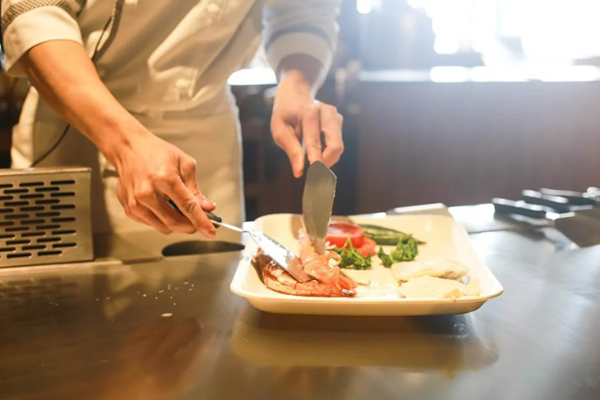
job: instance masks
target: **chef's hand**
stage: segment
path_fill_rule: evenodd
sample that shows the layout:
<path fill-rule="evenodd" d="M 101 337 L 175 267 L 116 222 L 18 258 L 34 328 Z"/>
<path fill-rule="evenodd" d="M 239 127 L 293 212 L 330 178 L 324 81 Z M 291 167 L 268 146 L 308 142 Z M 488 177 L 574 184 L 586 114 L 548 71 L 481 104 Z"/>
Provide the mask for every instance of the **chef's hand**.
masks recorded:
<path fill-rule="evenodd" d="M 272 134 L 275 141 L 288 155 L 295 177 L 302 177 L 305 161 L 305 154 L 301 144 L 303 140 L 309 162 L 321 161 L 330 167 L 337 163 L 344 149 L 342 138 L 342 126 L 343 118 L 334 106 L 317 101 L 313 98 L 311 87 L 300 73 L 290 72 L 280 81 L 275 97 L 271 125 Z M 321 132 L 323 133 L 324 143 L 321 142 Z"/>
<path fill-rule="evenodd" d="M 197 185 L 195 172 L 196 168 L 195 160 L 175 146 L 157 137 L 141 126 L 132 128 L 138 132 L 129 136 L 128 144 L 121 146 L 114 146 L 114 150 L 108 150 L 107 160 L 116 167 L 119 176 L 117 184 L 117 196 L 127 215 L 134 220 L 151 226 L 165 234 L 176 232 L 194 233 L 198 231 L 209 237 L 214 237 L 216 230 L 204 212 L 214 210 L 215 205 L 202 194 Z M 180 214 L 167 203 L 170 198 L 184 215 Z"/>
<path fill-rule="evenodd" d="M 116 99 L 101 80 L 85 48 L 79 43 L 62 40 L 51 40 L 33 47 L 22 56 L 25 71 L 32 84 L 53 109 L 94 144 L 104 155 L 110 164 L 116 167 L 119 177 L 117 188 L 119 200 L 128 216 L 137 221 L 143 222 L 164 233 L 178 231 L 191 233 L 198 231 L 213 237 L 215 229 L 202 210 L 212 210 L 215 206 L 204 197 L 197 187 L 195 176 L 195 161 L 177 148 L 156 137 L 141 125 Z M 170 197 L 185 215 L 181 215 L 167 204 Z"/>

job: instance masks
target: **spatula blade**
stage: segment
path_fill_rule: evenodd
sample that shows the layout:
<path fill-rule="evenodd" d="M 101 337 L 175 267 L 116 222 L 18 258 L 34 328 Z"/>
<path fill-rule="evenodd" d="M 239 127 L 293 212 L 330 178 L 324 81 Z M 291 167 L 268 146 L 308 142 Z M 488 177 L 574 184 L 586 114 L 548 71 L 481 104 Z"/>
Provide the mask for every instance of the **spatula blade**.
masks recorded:
<path fill-rule="evenodd" d="M 306 273 L 300 260 L 295 254 L 279 243 L 262 232 L 258 231 L 250 231 L 250 236 L 263 251 L 268 256 L 297 280 L 300 282 L 304 282 L 314 279 Z"/>
<path fill-rule="evenodd" d="M 303 196 L 303 221 L 308 237 L 318 254 L 323 254 L 325 250 L 325 241 L 329 223 L 331 216 L 336 187 L 337 179 L 336 175 L 326 166 L 320 161 L 312 163 L 308 170 Z"/>

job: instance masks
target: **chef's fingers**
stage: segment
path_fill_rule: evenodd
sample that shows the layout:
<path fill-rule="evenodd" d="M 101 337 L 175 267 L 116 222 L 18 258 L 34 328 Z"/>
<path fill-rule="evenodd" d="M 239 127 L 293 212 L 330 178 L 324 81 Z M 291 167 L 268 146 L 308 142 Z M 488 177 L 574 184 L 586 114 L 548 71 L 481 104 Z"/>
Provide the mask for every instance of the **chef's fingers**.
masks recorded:
<path fill-rule="evenodd" d="M 151 218 L 148 211 L 152 212 L 169 230 L 178 232 L 191 233 L 197 231 L 190 221 L 175 210 L 168 204 L 168 199 L 165 199 L 161 192 L 165 190 L 162 186 L 169 186 L 165 182 L 177 182 L 185 188 L 179 176 L 175 173 L 165 179 L 159 180 L 154 183 L 147 181 L 143 181 L 136 186 L 134 193 L 133 204 L 128 205 L 133 213 L 142 218 Z"/>
<path fill-rule="evenodd" d="M 321 125 L 321 129 L 324 133 L 325 145 L 325 149 L 323 152 L 323 162 L 329 167 L 330 167 L 338 162 L 344 150 L 344 146 L 342 136 L 342 131 L 343 119 L 342 115 L 338 113 L 336 107 L 327 104 L 323 104 L 320 109 Z"/>
<path fill-rule="evenodd" d="M 202 208 L 199 202 L 184 184 L 181 179 L 173 179 L 162 184 L 159 189 L 175 203 L 181 212 L 195 228 L 198 231 L 209 237 L 214 237 L 216 233 L 216 229 Z M 177 213 L 174 209 L 168 206 L 171 212 Z M 162 218 L 162 214 L 157 214 L 158 216 Z M 179 213 L 178 217 L 183 218 Z"/>
<path fill-rule="evenodd" d="M 172 231 L 165 226 L 156 216 L 142 206 L 140 207 L 133 197 L 130 200 L 126 193 L 121 180 L 117 181 L 117 197 L 124 209 L 126 216 L 137 222 L 145 224 L 150 226 L 164 234 L 170 234 Z"/>
<path fill-rule="evenodd" d="M 154 228 L 160 232 L 164 234 L 169 234 L 176 230 L 182 232 L 190 233 L 183 228 L 177 228 L 168 226 L 160 219 L 149 209 L 142 205 L 137 207 L 132 211 L 132 215 L 142 222 Z"/>
<path fill-rule="evenodd" d="M 288 124 L 282 119 L 276 116 L 273 117 L 271 124 L 271 128 L 274 141 L 287 155 L 291 164 L 294 176 L 298 178 L 302 176 L 304 169 L 304 150 L 303 150 L 299 139 L 294 128 Z"/>
<path fill-rule="evenodd" d="M 182 179 L 185 185 L 195 198 L 199 201 L 202 208 L 207 211 L 212 211 L 215 209 L 216 205 L 211 201 L 207 198 L 204 195 L 199 189 L 197 184 L 196 171 L 196 162 L 192 157 L 181 158 L 179 167 Z"/>
<path fill-rule="evenodd" d="M 304 110 L 301 120 L 302 130 L 302 134 L 308 159 L 311 164 L 316 161 L 322 161 L 321 127 L 320 108 L 317 103 L 313 103 Z"/>
<path fill-rule="evenodd" d="M 120 179 L 117 182 L 116 186 L 116 190 L 117 198 L 122 206 L 126 215 L 134 220 L 135 218 L 131 216 L 131 212 L 129 208 L 126 195 L 124 192 L 123 186 Z"/>

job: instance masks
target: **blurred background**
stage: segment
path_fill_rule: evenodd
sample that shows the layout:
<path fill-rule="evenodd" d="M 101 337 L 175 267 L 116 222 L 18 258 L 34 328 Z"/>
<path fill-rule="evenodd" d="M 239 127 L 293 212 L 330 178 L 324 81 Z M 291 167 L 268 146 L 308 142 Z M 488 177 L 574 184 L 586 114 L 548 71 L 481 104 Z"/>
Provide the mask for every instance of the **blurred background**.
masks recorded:
<path fill-rule="evenodd" d="M 337 106 L 344 116 L 345 155 L 337 166 L 338 188 L 334 213 L 347 214 L 384 211 L 393 207 L 436 202 L 454 205 L 485 203 L 493 197 L 519 198 L 523 189 L 553 188 L 581 190 L 600 183 L 600 68 L 600 2 L 596 0 L 344 0 L 339 20 L 340 36 L 335 63 L 318 97 Z M 275 78 L 260 52 L 249 69 L 237 72 L 229 80 L 239 104 L 244 143 L 247 219 L 278 212 L 300 212 L 303 181 L 293 179 L 287 158 L 270 139 L 269 123 Z M 0 84 L 0 167 L 9 168 L 10 129 L 17 120 L 28 85 L 24 80 L 13 80 L 3 75 Z"/>

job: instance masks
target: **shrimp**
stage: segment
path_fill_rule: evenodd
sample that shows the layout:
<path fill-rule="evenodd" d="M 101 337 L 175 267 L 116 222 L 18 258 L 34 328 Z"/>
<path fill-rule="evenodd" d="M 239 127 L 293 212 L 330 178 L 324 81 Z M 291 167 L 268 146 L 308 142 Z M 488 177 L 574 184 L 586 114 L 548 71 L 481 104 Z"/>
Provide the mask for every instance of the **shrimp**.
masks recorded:
<path fill-rule="evenodd" d="M 262 272 L 263 280 L 266 286 L 273 290 L 286 294 L 302 296 L 331 297 L 350 297 L 355 295 L 355 291 L 351 290 L 341 289 L 331 285 L 321 283 L 315 280 L 304 282 L 299 282 L 273 262 L 270 262 L 262 267 Z"/>
<path fill-rule="evenodd" d="M 326 251 L 322 256 L 317 253 L 305 232 L 301 230 L 299 233 L 299 243 L 300 247 L 299 256 L 304 267 L 305 272 L 309 275 L 315 278 L 322 283 L 332 285 L 339 289 L 352 290 L 357 287 L 357 283 L 350 278 L 342 275 L 340 269 L 335 265 L 331 265 L 331 259 L 339 264 L 339 255 L 332 251 Z"/>
<path fill-rule="evenodd" d="M 260 272 L 263 282 L 269 289 L 286 294 L 302 296 L 329 297 L 352 297 L 356 295 L 356 291 L 351 288 L 346 288 L 341 285 L 335 285 L 331 282 L 338 281 L 327 274 L 320 274 L 328 278 L 328 282 L 324 282 L 311 275 L 315 279 L 305 282 L 299 282 L 283 269 L 270 257 L 259 250 L 253 259 L 253 264 Z M 336 258 L 326 254 L 325 259 Z M 335 268 L 330 266 L 327 263 L 325 268 Z M 346 283 L 346 287 L 351 286 Z"/>

